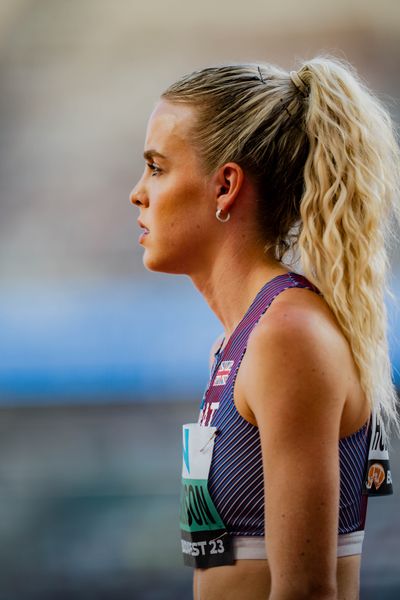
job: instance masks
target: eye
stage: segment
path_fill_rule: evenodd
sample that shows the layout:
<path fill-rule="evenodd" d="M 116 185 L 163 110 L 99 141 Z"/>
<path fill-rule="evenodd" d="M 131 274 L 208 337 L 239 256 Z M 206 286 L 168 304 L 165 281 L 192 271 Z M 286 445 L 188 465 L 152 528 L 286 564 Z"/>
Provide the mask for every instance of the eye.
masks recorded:
<path fill-rule="evenodd" d="M 161 172 L 161 169 L 154 163 L 146 163 L 150 170 L 153 171 L 152 176 L 156 175 Z"/>

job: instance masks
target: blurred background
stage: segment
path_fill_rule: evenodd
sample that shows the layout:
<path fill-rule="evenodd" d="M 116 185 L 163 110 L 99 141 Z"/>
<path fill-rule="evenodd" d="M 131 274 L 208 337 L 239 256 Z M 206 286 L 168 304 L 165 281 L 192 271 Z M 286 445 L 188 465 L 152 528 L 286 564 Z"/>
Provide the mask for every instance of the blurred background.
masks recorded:
<path fill-rule="evenodd" d="M 400 5 L 397 0 L 338 0 L 334 3 L 314 0 L 248 0 L 244 3 L 204 0 L 200 3 L 179 0 L 143 2 L 130 0 L 1 0 L 0 12 L 0 600 L 64 599 L 190 599 L 192 570 L 183 566 L 179 546 L 179 497 L 181 425 L 197 419 L 198 408 L 208 376 L 208 348 L 223 328 L 187 277 L 151 273 L 143 267 L 136 208 L 129 205 L 128 194 L 143 170 L 142 152 L 148 116 L 164 87 L 185 73 L 214 63 L 254 60 L 274 62 L 288 69 L 322 51 L 350 60 L 400 124 Z M 370 500 L 361 578 L 363 599 L 400 598 L 400 523 L 399 496 Z M 388 298 L 391 353 L 396 384 L 400 385 L 399 322 L 392 300 Z M 395 295 L 400 298 L 400 248 L 392 248 L 390 284 Z M 399 443 L 395 441 L 391 458 L 395 490 L 400 490 Z"/>

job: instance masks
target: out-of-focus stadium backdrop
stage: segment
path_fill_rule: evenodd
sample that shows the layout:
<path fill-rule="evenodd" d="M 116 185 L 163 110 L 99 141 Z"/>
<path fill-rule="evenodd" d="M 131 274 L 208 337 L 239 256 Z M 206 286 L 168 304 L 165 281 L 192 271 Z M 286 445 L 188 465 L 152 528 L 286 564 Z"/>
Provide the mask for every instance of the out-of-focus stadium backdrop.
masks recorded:
<path fill-rule="evenodd" d="M 298 60 L 324 51 L 349 59 L 399 122 L 400 4 L 395 0 L 285 1 L 211 2 L 104 0 L 2 0 L 0 7 L 0 429 L 0 600 L 103 598 L 191 598 L 191 570 L 181 565 L 178 524 L 181 424 L 195 419 L 208 374 L 208 350 L 222 327 L 188 278 L 148 272 L 143 268 L 136 209 L 129 205 L 128 194 L 143 170 L 142 150 L 148 116 L 162 90 L 180 75 L 209 64 L 243 60 L 270 61 L 292 69 Z M 362 571 L 362 598 L 399 598 L 400 523 L 398 496 L 370 501 Z M 389 337 L 395 381 L 400 386 L 399 322 L 394 304 L 388 297 Z M 400 248 L 391 248 L 391 290 L 400 297 Z M 392 458 L 395 490 L 400 490 L 399 443 L 394 441 Z"/>

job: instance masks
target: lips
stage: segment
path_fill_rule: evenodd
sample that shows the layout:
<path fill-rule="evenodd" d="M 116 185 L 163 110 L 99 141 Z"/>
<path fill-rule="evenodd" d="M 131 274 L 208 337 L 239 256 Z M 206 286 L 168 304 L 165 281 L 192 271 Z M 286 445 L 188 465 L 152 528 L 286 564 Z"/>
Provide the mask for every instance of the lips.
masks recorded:
<path fill-rule="evenodd" d="M 138 219 L 137 221 L 140 227 L 144 229 L 145 230 L 144 233 L 147 234 L 149 233 L 149 229 Z"/>

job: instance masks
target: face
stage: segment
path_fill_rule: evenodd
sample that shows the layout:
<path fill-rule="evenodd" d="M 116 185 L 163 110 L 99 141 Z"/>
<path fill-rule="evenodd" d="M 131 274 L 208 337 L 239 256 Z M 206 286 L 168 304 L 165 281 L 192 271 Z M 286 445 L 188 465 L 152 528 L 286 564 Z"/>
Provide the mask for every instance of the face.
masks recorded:
<path fill-rule="evenodd" d="M 193 107 L 171 103 L 161 100 L 156 106 L 149 119 L 145 142 L 145 168 L 142 176 L 131 192 L 130 200 L 140 208 L 139 218 L 149 231 L 140 242 L 144 249 L 143 262 L 149 270 L 186 274 L 192 273 L 212 255 L 212 245 L 215 216 L 215 208 L 212 198 L 213 180 L 204 174 L 197 151 L 190 143 L 190 128 L 195 116 Z"/>

